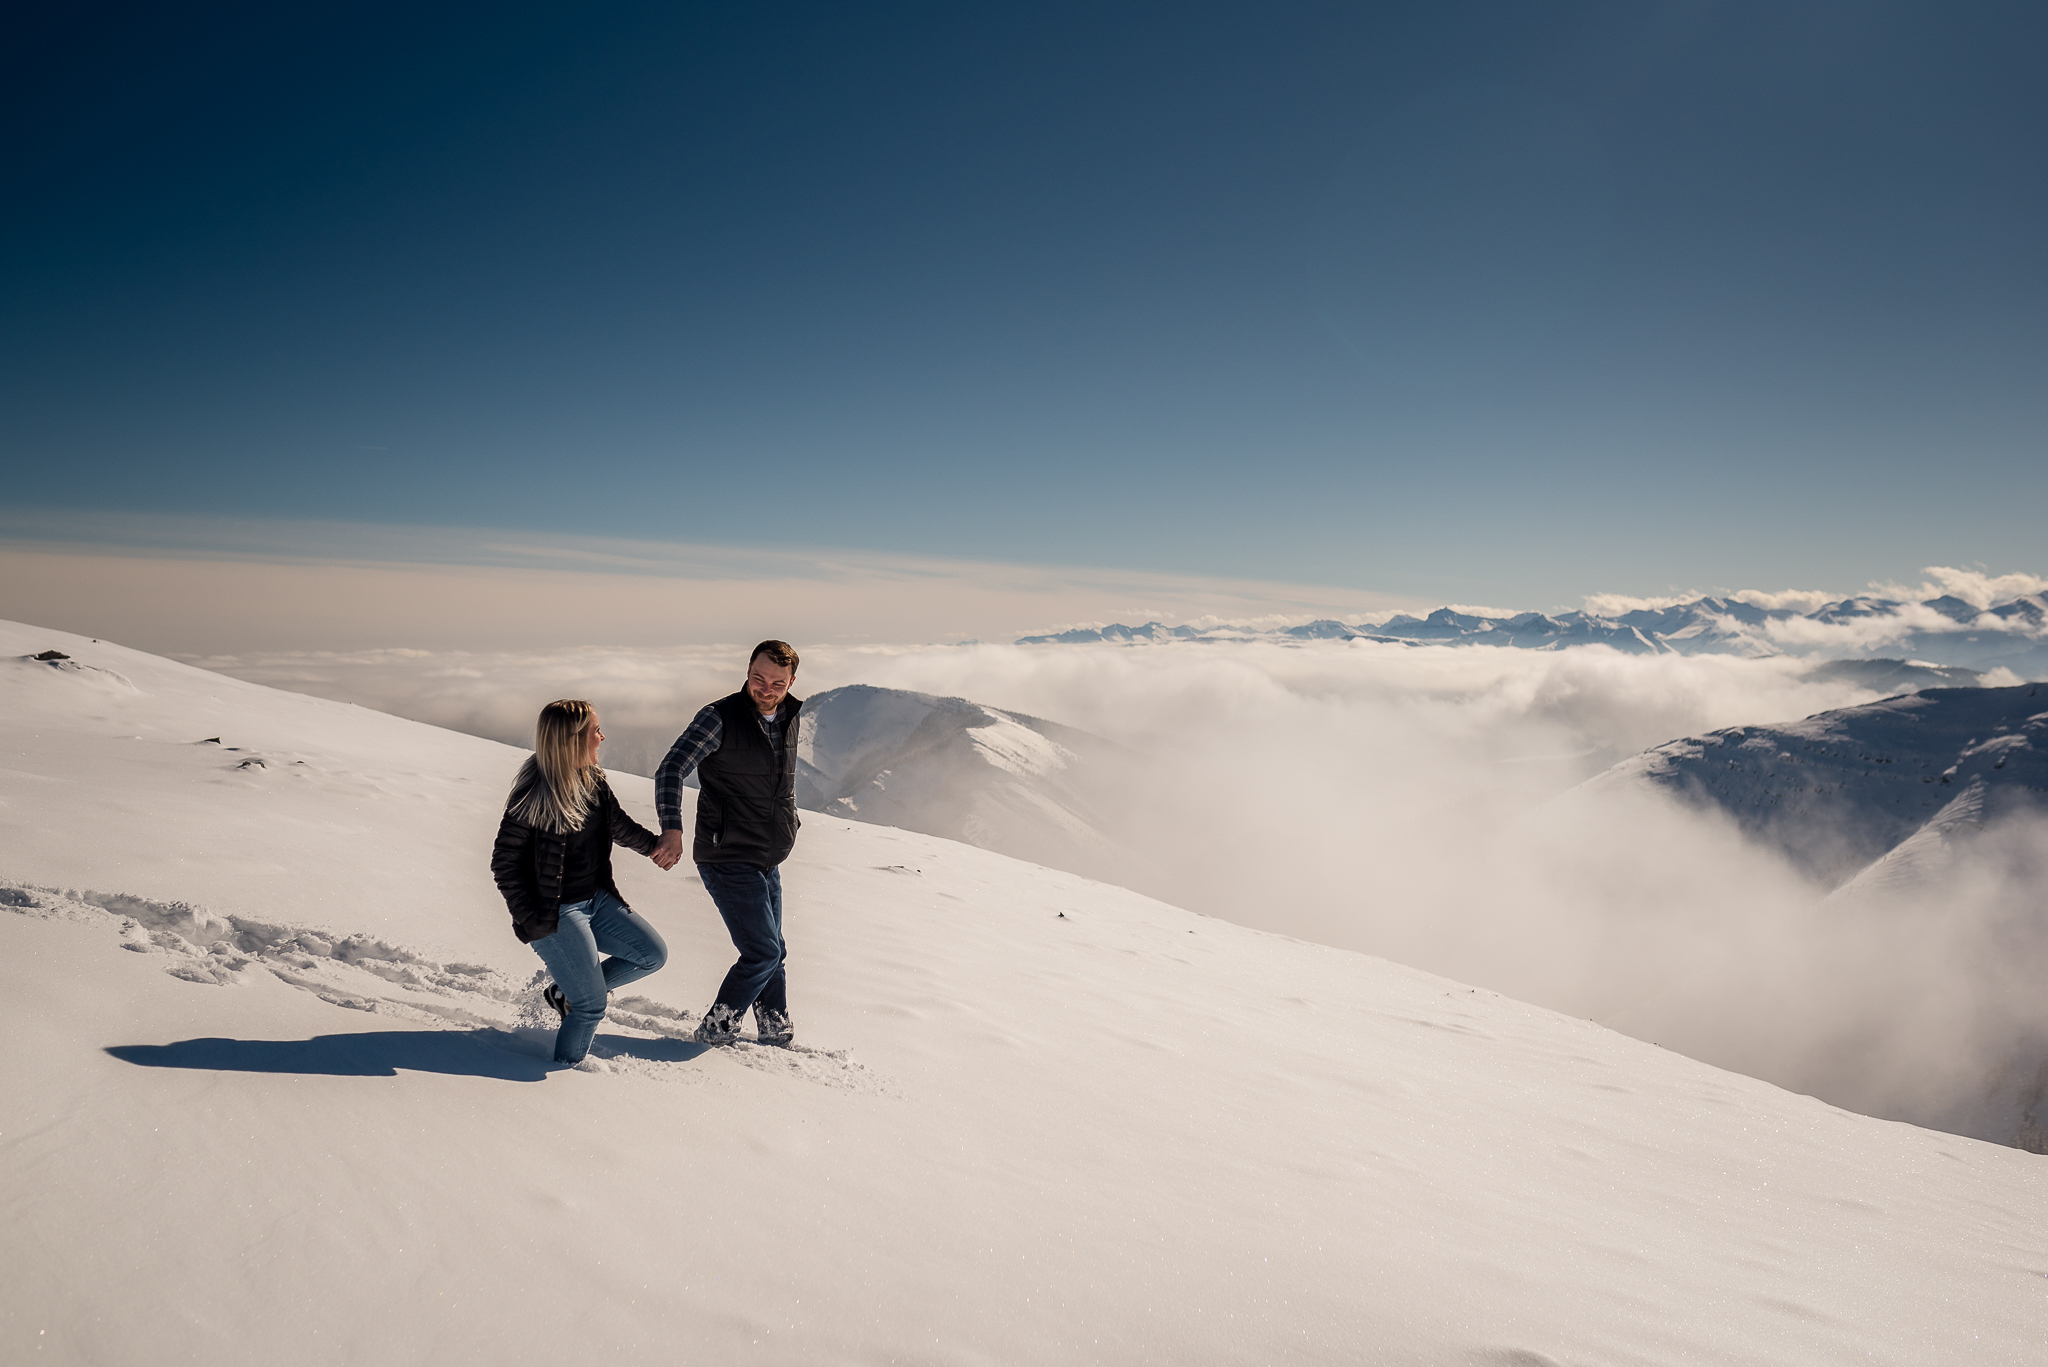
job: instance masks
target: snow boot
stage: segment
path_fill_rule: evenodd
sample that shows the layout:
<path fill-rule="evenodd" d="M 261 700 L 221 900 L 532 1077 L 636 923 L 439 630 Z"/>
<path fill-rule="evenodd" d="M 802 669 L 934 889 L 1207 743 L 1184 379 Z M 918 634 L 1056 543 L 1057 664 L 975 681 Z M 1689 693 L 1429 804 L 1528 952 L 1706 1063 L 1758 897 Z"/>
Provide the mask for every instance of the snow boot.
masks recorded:
<path fill-rule="evenodd" d="M 695 1042 L 717 1045 L 733 1043 L 738 1039 L 737 1028 L 744 1015 L 741 1011 L 723 1003 L 715 1003 L 706 1013 L 693 1035 Z"/>
<path fill-rule="evenodd" d="M 547 1005 L 554 1009 L 561 1018 L 565 1021 L 569 1010 L 566 999 L 558 985 L 551 983 L 544 989 L 543 999 Z"/>
<path fill-rule="evenodd" d="M 788 1047 L 793 1041 L 793 1025 L 787 1012 L 763 1008 L 757 1004 L 754 1009 L 759 1044 Z"/>

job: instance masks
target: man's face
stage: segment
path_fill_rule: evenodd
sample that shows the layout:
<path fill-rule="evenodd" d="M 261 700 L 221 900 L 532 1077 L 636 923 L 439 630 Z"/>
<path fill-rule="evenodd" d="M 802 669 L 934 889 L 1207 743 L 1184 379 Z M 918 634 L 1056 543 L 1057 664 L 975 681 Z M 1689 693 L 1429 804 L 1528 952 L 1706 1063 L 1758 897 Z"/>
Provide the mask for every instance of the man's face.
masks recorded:
<path fill-rule="evenodd" d="M 771 714 L 778 708 L 793 681 L 794 670 L 776 664 L 765 655 L 755 657 L 750 666 L 746 691 L 760 709 L 764 716 Z"/>

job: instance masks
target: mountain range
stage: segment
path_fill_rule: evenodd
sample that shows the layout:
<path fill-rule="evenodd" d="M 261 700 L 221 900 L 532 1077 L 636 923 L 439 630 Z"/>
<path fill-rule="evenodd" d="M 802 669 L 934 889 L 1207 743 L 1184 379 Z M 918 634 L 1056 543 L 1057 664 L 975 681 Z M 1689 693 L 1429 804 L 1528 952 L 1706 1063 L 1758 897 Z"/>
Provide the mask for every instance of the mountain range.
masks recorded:
<path fill-rule="evenodd" d="M 1330 618 L 1290 627 L 1125 625 L 1083 628 L 1018 638 L 1019 645 L 1245 640 L 1363 640 L 1414 645 L 1489 645 L 1522 649 L 1556 650 L 1581 645 L 1603 645 L 1628 653 L 1795 655 L 1834 659 L 1882 653 L 1908 663 L 1985 671 L 2004 667 L 2025 678 L 2048 674 L 2048 593 L 2034 593 L 1982 608 L 1949 594 L 1913 603 L 1869 597 L 1849 597 L 1808 612 L 1709 595 L 1686 603 L 1603 615 L 1591 612 L 1491 614 L 1443 607 L 1423 617 L 1399 613 L 1384 621 L 1347 624 Z M 1950 676 L 1938 681 L 1960 683 L 1968 679 Z"/>

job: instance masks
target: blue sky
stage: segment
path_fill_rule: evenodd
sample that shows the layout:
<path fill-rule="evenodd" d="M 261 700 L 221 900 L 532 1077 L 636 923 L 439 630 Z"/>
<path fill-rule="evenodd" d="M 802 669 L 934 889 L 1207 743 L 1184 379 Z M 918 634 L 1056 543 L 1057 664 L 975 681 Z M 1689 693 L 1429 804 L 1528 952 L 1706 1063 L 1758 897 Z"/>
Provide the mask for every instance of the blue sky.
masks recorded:
<path fill-rule="evenodd" d="M 1331 585 L 1425 600 L 1550 607 L 1592 592 L 1742 585 L 1856 585 L 1935 563 L 2038 570 L 2048 422 L 2048 11 L 2034 4 L 1179 5 L 66 6 L 14 21 L 0 73 L 10 210 L 0 221 L 0 421 L 12 518 L 144 514 L 479 528 L 750 547 L 803 547 Z"/>

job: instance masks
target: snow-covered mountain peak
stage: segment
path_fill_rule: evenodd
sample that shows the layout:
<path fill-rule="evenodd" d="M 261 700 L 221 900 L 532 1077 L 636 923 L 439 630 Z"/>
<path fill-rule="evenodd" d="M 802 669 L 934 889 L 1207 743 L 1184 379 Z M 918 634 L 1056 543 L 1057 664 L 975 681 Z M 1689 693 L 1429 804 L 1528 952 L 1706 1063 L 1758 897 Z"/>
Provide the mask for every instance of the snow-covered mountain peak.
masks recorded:
<path fill-rule="evenodd" d="M 1106 874 L 1113 865 L 1104 826 L 1079 784 L 1089 765 L 1121 754 L 1118 746 L 1073 728 L 955 697 L 856 685 L 823 692 L 807 700 L 799 736 L 798 800 L 801 807 L 868 823 L 896 826 L 963 841 L 1057 867 Z"/>
<path fill-rule="evenodd" d="M 1977 606 L 1952 595 L 1942 595 L 1933 599 L 1926 600 L 1920 605 L 1957 622 L 1966 624 L 1977 618 L 1982 612 Z"/>
<path fill-rule="evenodd" d="M 1844 621 L 1892 615 L 1903 605 L 1897 601 L 1870 597 L 1852 597 L 1825 605 L 1807 616 L 1809 620 L 1820 622 Z"/>

